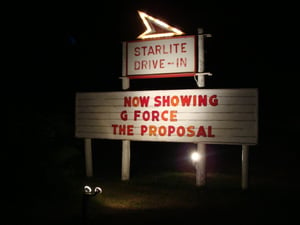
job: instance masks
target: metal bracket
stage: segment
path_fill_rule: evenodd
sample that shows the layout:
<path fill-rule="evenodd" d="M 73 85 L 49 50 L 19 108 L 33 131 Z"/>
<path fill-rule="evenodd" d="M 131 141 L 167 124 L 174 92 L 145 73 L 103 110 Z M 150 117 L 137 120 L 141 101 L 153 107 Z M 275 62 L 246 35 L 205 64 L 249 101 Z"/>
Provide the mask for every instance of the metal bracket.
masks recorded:
<path fill-rule="evenodd" d="M 205 75 L 212 76 L 212 73 L 208 72 L 201 72 L 199 73 L 195 73 L 194 78 L 198 87 L 204 87 L 205 85 L 204 77 Z"/>

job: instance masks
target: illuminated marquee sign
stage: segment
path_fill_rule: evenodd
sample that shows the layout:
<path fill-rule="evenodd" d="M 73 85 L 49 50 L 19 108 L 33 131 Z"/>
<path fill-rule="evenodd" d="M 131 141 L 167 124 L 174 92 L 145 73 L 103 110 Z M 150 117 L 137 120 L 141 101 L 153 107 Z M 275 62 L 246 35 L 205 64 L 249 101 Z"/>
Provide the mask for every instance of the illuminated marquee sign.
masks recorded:
<path fill-rule="evenodd" d="M 143 12 L 139 11 L 138 12 L 146 28 L 145 32 L 136 37 L 143 40 L 132 41 L 123 43 L 123 76 L 127 76 L 132 79 L 137 78 L 175 77 L 192 76 L 196 73 L 196 36 L 178 36 L 185 34 L 180 30 L 171 26 L 166 23 Z"/>
<path fill-rule="evenodd" d="M 176 37 L 153 40 L 154 39 L 141 40 L 133 41 L 124 43 L 123 61 L 127 63 L 124 68 L 126 76 L 130 76 L 130 78 L 141 78 L 162 77 L 191 76 L 195 75 L 196 69 L 196 36 L 176 36 Z"/>
<path fill-rule="evenodd" d="M 187 89 L 185 90 L 136 91 L 88 93 L 77 93 L 76 98 L 76 137 L 83 138 L 92 138 L 145 141 L 186 142 L 220 144 L 257 144 L 257 89 Z"/>
<path fill-rule="evenodd" d="M 143 12 L 142 11 L 138 11 L 139 15 L 143 22 L 147 30 L 136 38 L 141 39 L 156 38 L 163 37 L 167 37 L 172 36 L 185 34 L 182 31 L 169 25 L 166 23 Z"/>

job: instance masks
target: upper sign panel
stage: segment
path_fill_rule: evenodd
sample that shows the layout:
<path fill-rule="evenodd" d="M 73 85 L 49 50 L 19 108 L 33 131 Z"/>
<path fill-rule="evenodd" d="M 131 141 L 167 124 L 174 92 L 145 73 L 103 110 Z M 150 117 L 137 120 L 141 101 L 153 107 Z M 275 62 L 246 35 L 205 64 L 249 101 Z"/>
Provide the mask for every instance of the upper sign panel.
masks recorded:
<path fill-rule="evenodd" d="M 189 36 L 176 36 L 171 38 L 155 39 L 140 40 L 128 42 L 124 42 L 123 51 L 123 70 L 123 74 L 132 78 L 140 78 L 163 77 L 193 76 L 197 69 L 196 58 L 196 35 L 191 35 Z"/>

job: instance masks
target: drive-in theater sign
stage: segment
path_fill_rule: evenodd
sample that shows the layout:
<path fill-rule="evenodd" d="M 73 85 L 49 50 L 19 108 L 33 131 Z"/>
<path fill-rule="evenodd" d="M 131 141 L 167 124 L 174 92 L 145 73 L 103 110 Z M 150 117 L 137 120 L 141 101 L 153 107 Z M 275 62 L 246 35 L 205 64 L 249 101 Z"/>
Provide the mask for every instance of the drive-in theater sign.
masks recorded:
<path fill-rule="evenodd" d="M 202 160 L 196 164 L 196 183 L 199 187 L 205 183 L 205 144 L 225 144 L 242 145 L 242 187 L 247 189 L 248 165 L 248 145 L 257 145 L 258 121 L 258 94 L 257 89 L 246 88 L 232 89 L 189 89 L 167 90 L 137 91 L 128 91 L 130 84 L 130 79 L 192 77 L 194 78 L 198 87 L 204 87 L 204 75 L 212 75 L 204 71 L 204 51 L 203 47 L 204 37 L 209 36 L 198 29 L 198 35 L 189 35 L 183 36 L 181 31 L 140 11 L 138 12 L 145 25 L 146 31 L 140 35 L 138 40 L 123 42 L 122 85 L 123 92 L 85 92 L 76 94 L 75 137 L 85 139 L 86 175 L 92 177 L 92 139 L 103 139 L 122 140 L 122 180 L 128 180 L 130 172 L 130 141 L 188 142 L 197 144 L 197 151 L 203 155 Z"/>

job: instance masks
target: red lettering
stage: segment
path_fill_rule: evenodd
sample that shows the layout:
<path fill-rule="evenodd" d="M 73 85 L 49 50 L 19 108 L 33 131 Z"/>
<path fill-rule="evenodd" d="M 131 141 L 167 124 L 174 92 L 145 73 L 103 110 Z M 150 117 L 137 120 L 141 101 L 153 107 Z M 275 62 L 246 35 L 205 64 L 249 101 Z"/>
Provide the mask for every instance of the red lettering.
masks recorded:
<path fill-rule="evenodd" d="M 188 96 L 180 96 L 182 106 L 189 106 L 191 101 L 191 97 L 193 96 L 190 95 Z"/>
<path fill-rule="evenodd" d="M 208 137 L 215 137 L 214 133 L 213 135 L 212 132 L 212 127 L 210 126 L 208 126 Z"/>
<path fill-rule="evenodd" d="M 156 44 L 155 49 L 156 54 L 161 54 L 161 45 L 157 45 Z"/>
<path fill-rule="evenodd" d="M 180 138 L 180 136 L 184 136 L 185 132 L 185 128 L 183 126 L 179 126 L 177 129 L 177 134 Z"/>
<path fill-rule="evenodd" d="M 146 60 L 142 60 L 141 62 L 142 64 L 141 69 L 147 69 L 148 61 Z M 150 66 L 149 65 L 149 67 L 150 67 Z"/>
<path fill-rule="evenodd" d="M 126 107 L 130 107 L 132 106 L 137 107 L 139 106 L 144 107 L 148 107 L 150 96 L 134 96 L 136 97 L 131 98 L 133 97 L 124 97 L 124 106 Z"/>
<path fill-rule="evenodd" d="M 134 61 L 134 70 L 141 70 L 158 69 L 164 69 L 165 67 L 165 59 L 155 59 L 157 60 L 151 59 L 153 60 L 146 60 Z"/>
<path fill-rule="evenodd" d="M 125 107 L 129 106 L 130 108 L 131 104 L 131 97 L 126 97 L 125 95 L 124 100 L 124 107 Z"/>
<path fill-rule="evenodd" d="M 115 135 L 116 134 L 118 125 L 114 124 L 112 124 L 113 130 L 113 134 Z"/>
<path fill-rule="evenodd" d="M 166 111 L 163 111 L 161 116 L 162 120 L 167 121 L 168 121 L 168 117 L 165 117 L 165 114 L 168 114 L 168 110 L 164 110 Z"/>
<path fill-rule="evenodd" d="M 156 128 L 157 130 L 156 126 L 152 125 L 150 125 L 149 128 L 149 136 L 156 136 Z"/>
<path fill-rule="evenodd" d="M 163 96 L 163 101 L 162 99 L 163 106 L 169 106 L 170 104 L 170 96 Z"/>
<path fill-rule="evenodd" d="M 186 53 L 187 51 L 186 52 L 186 47 L 187 43 L 181 43 L 181 51 L 182 53 Z"/>
<path fill-rule="evenodd" d="M 200 126 L 199 125 L 197 133 L 195 130 L 195 126 L 191 125 L 186 127 L 184 126 L 177 126 L 179 127 L 171 126 L 164 126 L 164 125 L 157 127 L 159 126 L 151 125 L 147 126 L 142 124 L 141 129 L 141 135 L 144 136 L 147 132 L 149 136 L 171 136 L 174 134 L 179 137 L 184 137 L 182 136 L 190 137 L 194 137 L 196 134 L 196 137 L 211 137 L 211 138 L 215 137 L 215 136 L 212 131 L 212 127 L 210 126 L 206 127 L 202 126 Z M 133 133 L 133 128 L 132 126 L 128 126 L 127 131 L 128 135 L 134 134 Z M 114 128 L 118 125 L 113 125 Z M 123 128 L 122 126 L 122 130 L 123 132 Z"/>
<path fill-rule="evenodd" d="M 147 46 L 143 46 L 141 47 L 143 50 L 143 54 L 141 55 L 145 56 L 146 54 L 146 52 Z"/>
<path fill-rule="evenodd" d="M 171 136 L 175 131 L 175 127 L 173 126 L 168 126 L 168 136 Z"/>
<path fill-rule="evenodd" d="M 136 47 L 134 49 L 134 56 L 141 56 L 158 55 L 163 54 L 182 53 L 186 53 L 187 51 L 187 43 L 185 42 L 183 43 L 174 43 L 166 45 L 165 44 L 161 45 L 155 45 Z"/>
<path fill-rule="evenodd" d="M 137 97 L 133 97 L 132 101 L 132 105 L 136 107 L 139 106 L 139 98 Z"/>
<path fill-rule="evenodd" d="M 140 49 L 141 48 L 137 47 L 135 48 L 134 49 L 134 55 L 136 56 L 140 56 Z"/>
<path fill-rule="evenodd" d="M 176 44 L 173 44 L 175 48 L 175 53 L 178 53 L 178 49 L 179 43 L 174 43 Z"/>
<path fill-rule="evenodd" d="M 146 133 L 148 129 L 146 125 L 141 125 L 141 136 L 142 136 Z"/>
<path fill-rule="evenodd" d="M 135 61 L 134 64 L 134 70 L 139 70 L 140 68 L 140 61 Z"/>
<path fill-rule="evenodd" d="M 152 121 L 159 121 L 159 111 L 152 111 Z"/>
<path fill-rule="evenodd" d="M 141 111 L 139 110 L 135 110 L 134 113 L 134 121 L 136 121 L 139 116 L 140 118 L 140 115 Z"/>
<path fill-rule="evenodd" d="M 113 134 L 115 135 L 119 134 L 117 135 L 130 135 L 130 136 L 134 135 L 133 130 L 134 126 L 132 125 L 122 125 L 112 124 L 113 130 Z"/>
<path fill-rule="evenodd" d="M 160 126 L 158 132 L 160 136 L 165 136 L 167 132 L 167 130 L 165 126 Z"/>
<path fill-rule="evenodd" d="M 142 118 L 144 121 L 148 121 L 150 119 L 150 115 L 149 111 L 144 111 L 142 114 Z"/>
<path fill-rule="evenodd" d="M 206 132 L 203 126 L 201 126 L 198 128 L 197 137 L 202 137 L 200 136 L 205 137 L 207 136 L 206 133 Z"/>
<path fill-rule="evenodd" d="M 179 100 L 178 96 L 172 96 L 171 101 L 171 105 L 173 106 L 177 106 L 179 104 Z"/>
<path fill-rule="evenodd" d="M 207 106 L 207 95 L 201 96 L 203 95 L 199 95 L 198 98 L 198 105 L 200 106 L 205 105 L 203 106 Z"/>
<path fill-rule="evenodd" d="M 170 121 L 177 121 L 177 110 L 171 110 L 170 113 Z"/>
<path fill-rule="evenodd" d="M 188 126 L 187 129 L 187 136 L 190 137 L 194 136 L 195 134 L 194 128 L 196 127 L 193 126 Z"/>
<path fill-rule="evenodd" d="M 127 128 L 127 135 L 128 135 L 132 136 L 133 134 L 133 125 L 128 125 Z"/>
<path fill-rule="evenodd" d="M 119 125 L 119 134 L 121 135 L 125 135 L 126 131 L 126 125 Z"/>
<path fill-rule="evenodd" d="M 155 96 L 154 99 L 154 103 L 155 101 L 154 106 L 157 107 L 161 106 L 161 100 L 160 102 L 161 96 Z"/>
<path fill-rule="evenodd" d="M 150 54 L 154 55 L 155 53 L 152 46 L 149 46 L 148 54 L 146 55 L 152 55 Z"/>
<path fill-rule="evenodd" d="M 128 118 L 127 111 L 125 110 L 121 112 L 120 116 L 123 121 L 126 121 Z"/>
<path fill-rule="evenodd" d="M 209 101 L 210 105 L 214 106 L 218 105 L 218 102 L 217 95 L 213 95 L 209 97 Z"/>

